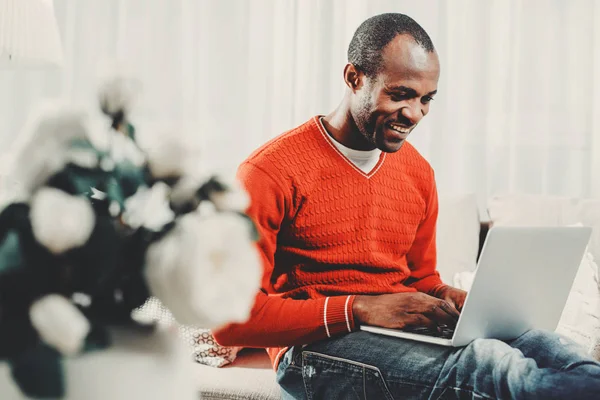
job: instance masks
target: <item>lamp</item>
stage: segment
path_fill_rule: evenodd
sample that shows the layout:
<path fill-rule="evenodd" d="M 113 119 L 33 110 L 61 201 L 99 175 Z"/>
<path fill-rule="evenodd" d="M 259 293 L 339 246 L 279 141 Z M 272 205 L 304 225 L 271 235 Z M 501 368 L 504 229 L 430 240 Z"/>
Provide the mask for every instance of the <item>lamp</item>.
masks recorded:
<path fill-rule="evenodd" d="M 0 0 L 0 67 L 14 67 L 18 66 L 33 67 L 62 66 L 63 62 L 63 56 L 60 38 L 54 12 L 53 0 Z"/>

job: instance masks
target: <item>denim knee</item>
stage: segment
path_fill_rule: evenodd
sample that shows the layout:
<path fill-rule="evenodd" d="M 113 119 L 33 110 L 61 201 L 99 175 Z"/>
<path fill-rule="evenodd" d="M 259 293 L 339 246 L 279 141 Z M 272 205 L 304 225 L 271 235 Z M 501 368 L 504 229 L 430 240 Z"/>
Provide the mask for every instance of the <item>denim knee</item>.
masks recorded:
<path fill-rule="evenodd" d="M 562 336 L 554 332 L 545 330 L 533 329 L 526 332 L 515 340 L 520 340 L 536 342 L 547 342 L 545 341 L 554 342 L 558 342 L 562 339 L 567 339 Z"/>

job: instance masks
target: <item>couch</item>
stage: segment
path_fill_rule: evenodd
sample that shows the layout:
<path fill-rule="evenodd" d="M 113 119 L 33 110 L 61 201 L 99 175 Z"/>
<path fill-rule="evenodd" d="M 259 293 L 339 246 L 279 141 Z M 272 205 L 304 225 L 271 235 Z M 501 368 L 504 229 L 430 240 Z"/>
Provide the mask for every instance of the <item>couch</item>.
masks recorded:
<path fill-rule="evenodd" d="M 438 268 L 444 281 L 460 287 L 460 278 L 466 273 L 472 273 L 486 236 L 491 225 L 520 225 L 539 226 L 566 225 L 580 223 L 594 227 L 594 232 L 589 248 L 591 258 L 600 259 L 600 200 L 574 199 L 540 196 L 514 195 L 493 197 L 488 201 L 487 209 L 492 221 L 480 221 L 477 200 L 473 194 L 463 196 L 440 196 L 440 207 L 437 242 L 438 250 Z M 196 382 L 203 399 L 235 399 L 272 400 L 280 398 L 280 393 L 266 352 L 259 349 L 246 349 L 238 354 L 237 358 L 233 363 L 222 368 L 215 368 L 200 364 L 193 366 Z M 595 315 L 564 315 L 558 330 L 571 336 L 585 346 L 589 353 L 600 359 L 600 327 L 598 323 L 600 302 L 597 269 L 580 278 L 586 281 L 588 292 L 574 293 L 569 297 L 570 307 L 576 313 L 581 311 L 583 303 Z M 590 276 L 595 279 L 590 287 Z M 563 319 L 570 324 L 563 324 Z"/>

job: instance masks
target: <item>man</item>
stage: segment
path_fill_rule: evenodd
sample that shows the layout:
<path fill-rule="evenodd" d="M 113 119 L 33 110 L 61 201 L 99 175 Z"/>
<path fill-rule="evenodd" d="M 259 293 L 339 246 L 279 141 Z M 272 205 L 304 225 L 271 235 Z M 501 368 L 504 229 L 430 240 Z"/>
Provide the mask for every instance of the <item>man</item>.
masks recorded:
<path fill-rule="evenodd" d="M 325 117 L 317 117 L 267 143 L 241 164 L 239 175 L 253 199 L 249 211 L 261 233 L 260 248 L 264 263 L 262 286 L 248 323 L 230 325 L 214 334 L 220 344 L 267 348 L 285 398 L 333 399 L 450 398 L 592 398 L 600 396 L 600 364 L 586 358 L 574 344 L 550 332 L 532 331 L 509 343 L 493 340 L 476 340 L 466 347 L 457 349 L 372 334 L 358 330 L 361 323 L 389 328 L 438 327 L 455 324 L 467 293 L 443 284 L 436 270 L 435 230 L 438 207 L 433 169 L 405 139 L 427 113 L 438 87 L 439 60 L 429 36 L 414 20 L 402 14 L 384 14 L 370 18 L 359 27 L 350 43 L 344 77 L 347 92 L 338 108 Z"/>

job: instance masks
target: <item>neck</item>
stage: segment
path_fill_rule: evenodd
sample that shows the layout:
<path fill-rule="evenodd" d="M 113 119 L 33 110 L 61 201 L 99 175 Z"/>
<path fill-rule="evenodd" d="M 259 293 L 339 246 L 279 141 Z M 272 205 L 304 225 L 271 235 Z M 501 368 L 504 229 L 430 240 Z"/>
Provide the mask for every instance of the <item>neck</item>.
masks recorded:
<path fill-rule="evenodd" d="M 349 148 L 357 150 L 372 150 L 376 148 L 373 144 L 369 143 L 360 132 L 355 122 L 350 109 L 350 102 L 347 94 L 336 109 L 322 119 L 324 127 L 333 138 L 340 143 Z"/>

